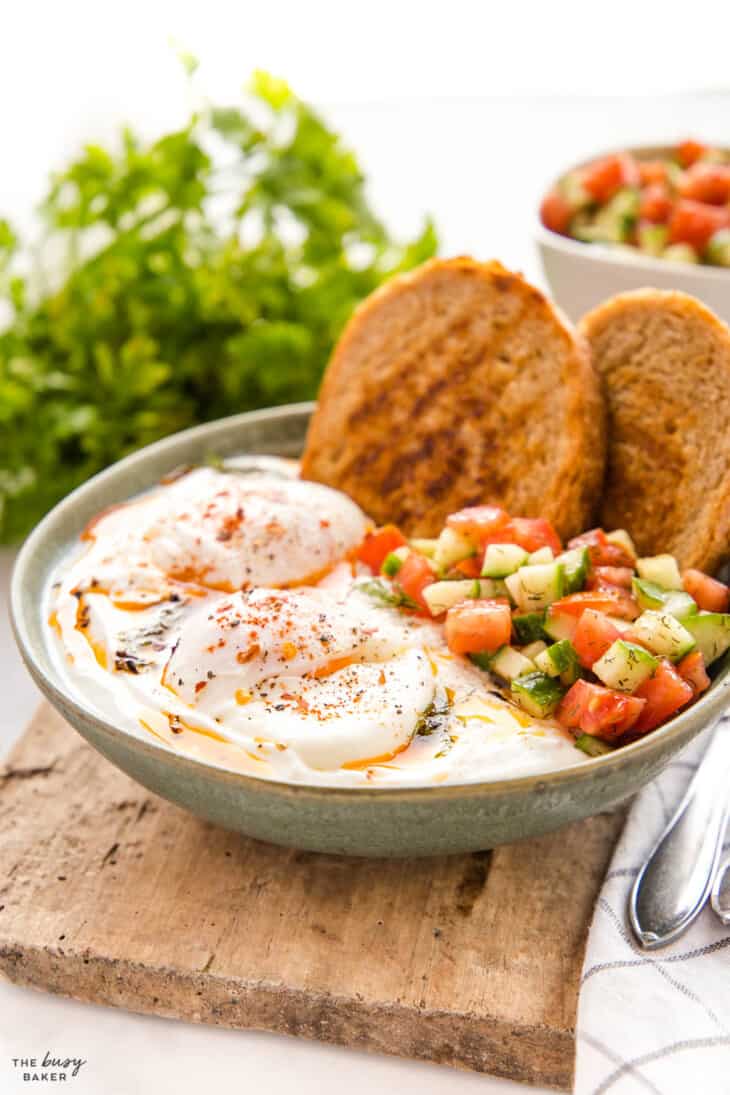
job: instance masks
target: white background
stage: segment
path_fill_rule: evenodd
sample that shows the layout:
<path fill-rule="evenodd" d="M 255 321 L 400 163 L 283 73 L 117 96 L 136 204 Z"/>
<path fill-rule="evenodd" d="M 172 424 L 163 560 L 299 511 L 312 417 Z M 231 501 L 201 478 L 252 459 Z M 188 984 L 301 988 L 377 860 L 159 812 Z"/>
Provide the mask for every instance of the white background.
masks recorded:
<path fill-rule="evenodd" d="M 184 120 L 190 100 L 170 39 L 199 56 L 198 92 L 216 101 L 234 100 L 250 71 L 259 66 L 287 79 L 301 95 L 316 103 L 356 149 L 370 178 L 373 202 L 395 232 L 413 234 L 426 210 L 437 218 L 444 254 L 470 252 L 481 258 L 495 257 L 540 279 L 531 241 L 535 205 L 547 181 L 569 163 L 602 148 L 696 135 L 730 144 L 729 8 L 725 2 L 664 3 L 617 0 L 611 4 L 520 2 L 352 2 L 249 3 L 29 2 L 3 6 L 0 46 L 0 212 L 30 230 L 33 206 L 42 194 L 48 173 L 86 140 L 107 140 L 123 120 L 152 136 Z M 416 1093 L 525 1091 L 496 1080 L 263 1035 L 215 1031 L 78 1005 L 3 985 L 0 989 L 0 1091 L 12 1095 L 24 1089 L 10 1067 L 10 1057 L 51 1051 L 84 1056 L 90 1062 L 69 1089 L 84 1095 L 146 1095 L 167 1086 L 185 1094 L 206 1086 L 216 1092 L 265 1090 L 328 1093 L 380 1090 Z M 10 551 L 0 553 L 0 753 L 20 733 L 36 696 L 14 651 L 5 613 Z"/>

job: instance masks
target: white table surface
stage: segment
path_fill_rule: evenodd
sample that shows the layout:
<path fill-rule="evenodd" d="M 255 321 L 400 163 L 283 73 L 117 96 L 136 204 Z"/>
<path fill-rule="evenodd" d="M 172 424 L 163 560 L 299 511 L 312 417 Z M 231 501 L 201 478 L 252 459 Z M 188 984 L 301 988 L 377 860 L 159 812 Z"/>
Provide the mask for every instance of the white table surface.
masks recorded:
<path fill-rule="evenodd" d="M 540 280 L 530 238 L 536 200 L 546 181 L 567 164 L 603 147 L 697 134 L 710 137 L 724 132 L 730 98 L 718 94 L 654 99 L 529 99 L 325 106 L 326 113 L 356 147 L 371 178 L 375 205 L 390 224 L 412 231 L 424 210 L 431 210 L 440 224 L 443 254 L 472 253 L 481 258 L 496 257 Z M 229 1032 L 82 1005 L 0 983 L 0 1091 L 8 1095 L 27 1091 L 10 1059 L 52 1052 L 89 1060 L 69 1089 L 82 1095 L 148 1095 L 164 1085 L 184 1095 L 199 1091 L 202 1084 L 214 1092 L 254 1091 L 261 1081 L 275 1095 L 288 1089 L 293 1079 L 301 1093 L 394 1091 L 424 1095 L 469 1092 L 495 1095 L 540 1090 L 424 1064 L 402 1061 L 265 1034 Z M 7 620 L 7 590 L 12 552 L 0 551 L 0 755 L 21 732 L 39 697 L 18 659 Z M 36 177 L 27 184 L 36 191 Z"/>

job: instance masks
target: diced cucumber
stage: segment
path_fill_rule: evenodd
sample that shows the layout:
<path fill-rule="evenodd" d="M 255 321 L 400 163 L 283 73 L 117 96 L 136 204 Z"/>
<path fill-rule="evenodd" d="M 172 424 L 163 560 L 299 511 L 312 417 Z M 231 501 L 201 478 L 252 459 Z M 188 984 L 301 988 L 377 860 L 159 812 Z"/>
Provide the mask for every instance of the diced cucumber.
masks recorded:
<path fill-rule="evenodd" d="M 640 224 L 638 230 L 638 245 L 640 250 L 646 254 L 655 257 L 660 257 L 668 241 L 668 230 L 667 226 L 660 224 L 654 224 L 649 222 L 644 224 Z"/>
<path fill-rule="evenodd" d="M 437 581 L 425 587 L 422 592 L 423 597 L 427 604 L 432 615 L 437 616 L 465 600 L 493 596 L 491 582 L 477 579 L 466 579 L 453 581 Z"/>
<path fill-rule="evenodd" d="M 682 590 L 675 590 L 669 591 L 651 581 L 634 577 L 632 581 L 633 593 L 641 609 L 657 610 L 666 611 L 680 620 L 684 620 L 687 616 L 695 614 L 698 610 L 697 604 L 691 596 Z"/>
<path fill-rule="evenodd" d="M 502 598 L 509 599 L 509 595 L 504 579 L 499 579 L 483 578 L 479 579 L 482 592 L 481 597 Z"/>
<path fill-rule="evenodd" d="M 568 234 L 572 237 L 580 240 L 584 239 L 584 233 L 589 229 L 592 224 L 592 215 L 589 209 L 578 209 L 573 215 L 570 220 L 568 228 Z"/>
<path fill-rule="evenodd" d="M 401 569 L 410 549 L 404 546 L 389 553 L 384 560 L 381 569 L 382 573 L 391 578 L 395 576 Z"/>
<path fill-rule="evenodd" d="M 521 580 L 519 576 L 519 571 L 507 576 L 503 579 L 508 591 L 510 598 L 515 605 L 519 606 L 521 602 L 521 593 L 522 589 Z"/>
<path fill-rule="evenodd" d="M 580 735 L 576 738 L 574 743 L 576 747 L 590 757 L 595 757 L 607 754 L 613 751 L 615 747 L 600 739 L 584 733 Z"/>
<path fill-rule="evenodd" d="M 528 714 L 538 718 L 545 718 L 553 713 L 561 701 L 564 691 L 559 683 L 545 673 L 534 671 L 512 680 L 511 687 L 511 694 Z"/>
<path fill-rule="evenodd" d="M 511 646 L 503 646 L 492 658 L 490 664 L 490 670 L 505 680 L 510 681 L 518 677 L 535 671 L 535 664 Z"/>
<path fill-rule="evenodd" d="M 545 612 L 533 613 L 513 615 L 512 620 L 513 630 L 517 644 L 523 645 L 544 639 L 546 634 L 544 628 Z"/>
<path fill-rule="evenodd" d="M 699 610 L 696 602 L 689 594 L 683 591 L 672 591 L 667 595 L 664 607 L 670 614 L 674 616 L 682 622 L 689 617 L 697 614 Z"/>
<path fill-rule="evenodd" d="M 616 243 L 620 241 L 614 228 L 599 224 L 589 217 L 583 215 L 579 212 L 572 220 L 570 226 L 571 235 L 582 242 L 593 243 Z"/>
<path fill-rule="evenodd" d="M 517 571 L 528 559 L 528 552 L 517 545 L 511 544 L 489 544 L 486 550 L 482 570 L 482 576 L 497 578 L 503 578 Z"/>
<path fill-rule="evenodd" d="M 707 261 L 715 265 L 726 267 L 730 267 L 730 229 L 721 229 L 714 233 L 707 245 L 705 256 Z"/>
<path fill-rule="evenodd" d="M 586 207 L 592 204 L 594 200 L 589 191 L 584 187 L 579 172 L 571 172 L 567 174 L 558 182 L 557 187 L 561 195 L 567 203 L 575 211 Z"/>
<path fill-rule="evenodd" d="M 522 566 L 519 571 L 504 580 L 512 597 L 523 611 L 543 609 L 562 596 L 564 585 L 564 575 L 562 565 L 556 562 L 545 564 Z"/>
<path fill-rule="evenodd" d="M 656 611 L 646 610 L 632 625 L 631 632 L 638 642 L 653 653 L 667 657 L 675 662 L 695 647 L 695 638 L 673 615 L 665 611 Z"/>
<path fill-rule="evenodd" d="M 629 621 L 608 615 L 607 618 L 616 630 L 623 634 L 623 633 L 631 630 L 632 625 Z"/>
<path fill-rule="evenodd" d="M 566 594 L 577 592 L 583 588 L 590 569 L 590 554 L 587 547 L 577 547 L 564 552 L 555 560 L 563 566 L 564 574 L 564 589 Z"/>
<path fill-rule="evenodd" d="M 683 585 L 677 561 L 672 555 L 664 554 L 656 556 L 637 559 L 636 565 L 640 578 L 659 586 L 666 590 L 683 590 Z"/>
<path fill-rule="evenodd" d="M 624 243 L 628 241 L 637 218 L 640 200 L 638 189 L 631 187 L 623 187 L 597 212 L 591 224 L 576 229 L 579 238 L 589 242 Z"/>
<path fill-rule="evenodd" d="M 581 675 L 581 669 L 577 654 L 570 640 L 563 639 L 549 646 L 543 653 L 534 659 L 538 669 L 553 677 L 560 677 L 561 683 L 568 687 L 574 683 Z"/>
<path fill-rule="evenodd" d="M 672 190 L 677 190 L 681 182 L 684 177 L 684 173 L 683 169 L 679 163 L 672 161 L 665 161 L 665 171 L 667 179 Z M 704 157 L 709 157 L 709 153 L 705 153 Z"/>
<path fill-rule="evenodd" d="M 521 579 L 518 571 L 516 573 L 507 576 L 504 580 L 510 598 L 513 603 L 522 609 L 523 605 L 523 593 Z"/>
<path fill-rule="evenodd" d="M 549 653 L 550 648 L 546 646 L 545 650 L 534 658 L 536 667 L 541 671 L 552 677 L 559 677 L 559 671 L 555 665 Z"/>
<path fill-rule="evenodd" d="M 414 550 L 432 560 L 437 550 L 438 539 L 415 538 L 410 540 L 410 545 Z"/>
<path fill-rule="evenodd" d="M 592 665 L 592 670 L 607 687 L 632 694 L 647 679 L 653 674 L 659 664 L 659 660 L 639 645 L 620 639 L 615 641 L 602 657 Z"/>
<path fill-rule="evenodd" d="M 697 647 L 702 654 L 705 665 L 709 665 L 724 654 L 730 647 L 730 613 L 709 613 L 701 612 L 686 619 L 684 625 L 696 641 Z"/>
<path fill-rule="evenodd" d="M 545 616 L 544 629 L 548 636 L 556 640 L 568 639 L 572 640 L 577 624 L 577 617 L 564 613 L 555 612 L 549 607 Z"/>
<path fill-rule="evenodd" d="M 482 670 L 490 671 L 493 655 L 485 652 L 478 653 L 471 653 L 467 655 L 470 661 Z"/>
<path fill-rule="evenodd" d="M 537 640 L 528 644 L 522 648 L 521 652 L 523 656 L 528 658 L 537 664 L 536 658 L 547 649 L 547 644 L 541 640 Z"/>
<path fill-rule="evenodd" d="M 666 260 L 682 263 L 695 264 L 699 263 L 699 257 L 696 250 L 689 243 L 675 243 L 665 248 L 661 257 Z"/>
<path fill-rule="evenodd" d="M 635 561 L 637 557 L 637 552 L 633 541 L 629 533 L 624 529 L 616 529 L 606 533 L 606 538 L 608 542 L 623 548 Z"/>
<path fill-rule="evenodd" d="M 636 599 L 639 606 L 642 610 L 659 610 L 664 607 L 666 592 L 662 587 L 651 581 L 645 579 L 634 577 L 632 580 L 632 591 Z"/>
<path fill-rule="evenodd" d="M 476 554 L 476 548 L 472 542 L 447 526 L 442 531 L 439 537 L 432 557 L 434 563 L 439 570 L 443 571 L 457 562 Z"/>
<path fill-rule="evenodd" d="M 554 559 L 553 551 L 546 545 L 529 554 L 527 561 L 529 565 L 534 565 L 552 562 Z"/>

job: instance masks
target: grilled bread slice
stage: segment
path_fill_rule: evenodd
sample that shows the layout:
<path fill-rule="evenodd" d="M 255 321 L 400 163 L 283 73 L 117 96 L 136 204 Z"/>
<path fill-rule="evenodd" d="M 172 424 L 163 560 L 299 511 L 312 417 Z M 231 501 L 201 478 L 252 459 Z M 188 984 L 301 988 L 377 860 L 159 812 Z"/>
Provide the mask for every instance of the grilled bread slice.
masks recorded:
<path fill-rule="evenodd" d="M 546 297 L 522 278 L 493 261 L 484 265 L 468 258 L 431 261 L 415 271 L 391 280 L 359 306 L 339 341 L 325 375 L 303 458 L 303 475 L 347 492 L 377 522 L 395 521 L 411 536 L 437 535 L 448 514 L 462 507 L 490 502 L 500 504 L 515 514 L 548 517 L 565 537 L 589 525 L 598 504 L 604 464 L 603 407 L 599 384 L 584 343 Z"/>
<path fill-rule="evenodd" d="M 679 292 L 646 289 L 615 296 L 582 318 L 580 328 L 590 344 L 594 362 L 603 380 L 607 403 L 609 438 L 607 474 L 601 518 L 604 527 L 626 526 L 642 554 L 672 552 L 684 566 L 713 571 L 730 555 L 730 330 L 698 300 Z"/>

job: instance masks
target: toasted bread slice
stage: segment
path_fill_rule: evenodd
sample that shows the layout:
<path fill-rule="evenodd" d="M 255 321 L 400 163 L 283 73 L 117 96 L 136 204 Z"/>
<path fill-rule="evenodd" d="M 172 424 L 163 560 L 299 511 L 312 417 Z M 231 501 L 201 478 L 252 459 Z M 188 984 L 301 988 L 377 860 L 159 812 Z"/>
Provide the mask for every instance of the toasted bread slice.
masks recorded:
<path fill-rule="evenodd" d="M 437 535 L 448 514 L 462 507 L 490 502 L 500 504 L 515 514 L 548 517 L 565 537 L 589 525 L 596 508 L 604 464 L 603 408 L 599 385 L 586 346 L 552 304 L 534 287 L 496 262 L 481 264 L 468 258 L 431 261 L 410 274 L 394 278 L 360 305 L 341 337 L 325 375 L 303 458 L 303 475 L 347 492 L 377 522 L 395 521 L 411 536 Z"/>
<path fill-rule="evenodd" d="M 609 437 L 607 476 L 601 516 L 603 526 L 628 528 L 642 554 L 675 553 L 682 566 L 714 571 L 730 554 L 730 331 L 709 309 L 692 297 L 679 292 L 646 289 L 617 295 L 585 316 L 579 326 L 591 345 L 594 363 L 602 377 L 607 400 Z"/>

